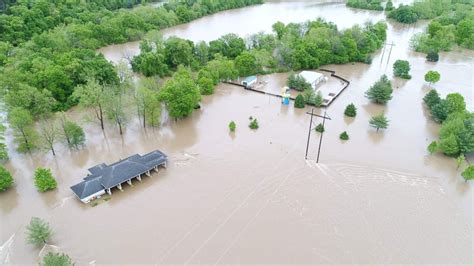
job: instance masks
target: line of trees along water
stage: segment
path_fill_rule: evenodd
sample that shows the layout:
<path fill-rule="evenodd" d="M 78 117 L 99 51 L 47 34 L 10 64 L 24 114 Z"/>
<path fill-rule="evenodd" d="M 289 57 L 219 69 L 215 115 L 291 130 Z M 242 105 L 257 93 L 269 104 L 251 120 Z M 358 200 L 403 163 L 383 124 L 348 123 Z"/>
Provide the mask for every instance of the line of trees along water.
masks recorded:
<path fill-rule="evenodd" d="M 421 19 L 433 19 L 430 23 L 426 32 L 415 35 L 411 41 L 411 45 L 414 50 L 425 53 L 451 50 L 455 44 L 468 49 L 474 49 L 474 1 L 470 0 L 424 0 L 420 1 L 416 1 L 410 5 L 401 5 L 395 9 L 388 13 L 388 17 L 402 23 L 414 23 Z"/>

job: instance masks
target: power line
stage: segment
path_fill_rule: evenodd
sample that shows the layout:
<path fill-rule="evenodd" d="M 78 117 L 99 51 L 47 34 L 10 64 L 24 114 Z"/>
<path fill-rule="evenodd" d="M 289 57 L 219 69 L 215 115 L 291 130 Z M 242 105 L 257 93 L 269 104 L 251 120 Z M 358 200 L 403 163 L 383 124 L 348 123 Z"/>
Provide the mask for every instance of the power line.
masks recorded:
<path fill-rule="evenodd" d="M 326 119 L 330 120 L 332 119 L 328 116 L 327 115 L 326 111 L 325 111 L 323 116 L 316 114 L 314 114 L 314 108 L 312 108 L 311 111 L 311 113 L 307 112 L 305 113 L 312 116 L 310 120 L 308 133 L 307 144 L 306 148 L 305 159 L 307 159 L 309 147 L 310 142 L 311 132 L 313 129 L 313 118 L 314 116 L 318 117 L 323 118 L 323 127 L 324 129 L 325 121 Z M 319 163 L 320 154 L 321 150 L 323 135 L 324 130 L 322 133 L 321 131 L 318 149 L 317 159 L 316 163 Z"/>

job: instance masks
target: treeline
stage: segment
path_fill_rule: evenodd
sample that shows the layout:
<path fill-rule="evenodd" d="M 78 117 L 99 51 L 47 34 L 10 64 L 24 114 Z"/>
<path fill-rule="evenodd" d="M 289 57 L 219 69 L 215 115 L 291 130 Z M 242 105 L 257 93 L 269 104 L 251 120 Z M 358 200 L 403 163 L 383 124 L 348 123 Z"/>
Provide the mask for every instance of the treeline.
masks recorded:
<path fill-rule="evenodd" d="M 196 1 L 174 1 L 164 7 L 156 8 L 145 6 L 127 10 L 123 9 L 113 12 L 104 9 L 86 14 L 81 15 L 79 20 L 73 20 L 67 25 L 62 25 L 53 29 L 34 36 L 31 40 L 15 48 L 13 44 L 20 42 L 25 39 L 14 35 L 22 33 L 22 29 L 16 30 L 11 24 L 6 31 L 12 31 L 11 42 L 0 42 L 0 67 L 3 73 L 0 78 L 0 88 L 10 94 L 22 94 L 37 95 L 42 94 L 50 101 L 51 96 L 54 100 L 49 106 L 52 111 L 65 110 L 77 103 L 70 97 L 77 86 L 85 84 L 90 77 L 104 84 L 114 85 L 118 83 L 118 78 L 111 64 L 105 60 L 103 56 L 95 52 L 96 49 L 105 45 L 140 39 L 148 30 L 166 28 L 186 21 L 180 20 L 174 7 L 186 7 L 195 14 L 200 14 L 250 4 L 261 3 L 261 0 L 214 1 L 198 0 Z M 13 103 L 13 107 L 23 107 L 29 110 L 28 106 L 33 99 Z M 76 1 L 59 1 L 58 2 L 73 3 Z M 38 1 L 38 3 L 49 2 L 47 1 Z"/>
<path fill-rule="evenodd" d="M 372 10 L 383 11 L 384 9 L 381 4 L 381 0 L 349 0 L 346 2 L 346 6 L 354 8 Z"/>
<path fill-rule="evenodd" d="M 357 25 L 340 32 L 333 23 L 319 19 L 300 24 L 292 23 L 286 25 L 280 22 L 273 24 L 274 34 L 268 34 L 260 33 L 252 35 L 245 40 L 234 34 L 227 34 L 208 43 L 204 42 L 194 43 L 190 41 L 174 37 L 164 40 L 158 33 L 151 33 L 140 44 L 141 53 L 130 60 L 134 71 L 149 76 L 158 75 L 162 77 L 167 75 L 179 65 L 185 66 L 197 71 L 210 65 L 217 65 L 224 60 L 228 60 L 231 66 L 226 66 L 227 69 L 215 70 L 233 74 L 226 75 L 227 78 L 279 71 L 306 69 L 314 69 L 320 66 L 333 63 L 340 64 L 350 62 L 371 62 L 371 53 L 380 48 L 386 37 L 386 24 L 381 22 L 375 24 L 367 23 L 362 27 Z M 221 74 L 214 75 L 223 78 Z M 215 83 L 219 80 L 214 78 Z"/>
<path fill-rule="evenodd" d="M 462 95 L 458 93 L 452 93 L 447 95 L 444 99 L 439 96 L 438 92 L 434 89 L 431 89 L 423 99 L 425 104 L 429 110 L 435 122 L 442 123 L 439 133 L 439 140 L 431 143 L 428 149 L 431 153 L 439 151 L 448 156 L 455 157 L 463 156 L 473 151 L 474 151 L 474 113 L 469 112 L 466 108 L 466 104 Z"/>
<path fill-rule="evenodd" d="M 113 14 L 110 11 L 122 8 L 130 8 L 138 4 L 149 2 L 149 0 L 98 0 L 93 1 L 89 0 L 85 1 L 75 0 L 38 0 L 34 1 L 18 1 L 12 5 L 11 2 L 0 16 L 0 41 L 11 43 L 13 45 L 17 45 L 32 38 L 34 36 L 40 34 L 45 31 L 52 29 L 62 24 L 67 25 L 75 23 L 79 24 L 94 23 L 101 21 L 103 17 L 109 17 Z"/>
<path fill-rule="evenodd" d="M 430 23 L 426 32 L 415 35 L 411 41 L 411 45 L 414 50 L 425 53 L 443 51 L 449 51 L 456 44 L 462 47 L 470 49 L 474 49 L 474 2 L 470 0 L 450 0 L 446 1 L 436 0 L 424 0 L 422 1 L 417 1 L 410 5 L 401 5 L 389 13 L 388 17 L 396 20 L 402 23 L 414 23 L 420 19 L 434 19 Z"/>

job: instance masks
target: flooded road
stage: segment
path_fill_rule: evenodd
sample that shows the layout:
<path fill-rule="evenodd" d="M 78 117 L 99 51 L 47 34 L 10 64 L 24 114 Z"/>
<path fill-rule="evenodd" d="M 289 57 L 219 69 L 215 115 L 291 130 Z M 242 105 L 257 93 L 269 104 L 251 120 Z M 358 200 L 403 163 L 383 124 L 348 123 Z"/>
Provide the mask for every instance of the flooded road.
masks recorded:
<path fill-rule="evenodd" d="M 179 122 L 165 121 L 161 128 L 143 130 L 132 113 L 123 137 L 109 123 L 104 134 L 97 123 L 87 122 L 82 112 L 71 112 L 72 116 L 83 123 L 87 136 L 86 148 L 74 152 L 60 146 L 56 159 L 49 154 L 21 155 L 15 152 L 10 131 L 6 134 L 11 159 L 6 166 L 14 174 L 16 186 L 0 196 L 0 264 L 34 264 L 41 249 L 25 244 L 25 226 L 34 215 L 50 222 L 55 234 L 51 243 L 70 255 L 77 264 L 146 264 L 307 263 L 472 263 L 472 193 L 472 184 L 463 182 L 452 159 L 441 156 L 429 156 L 425 148 L 437 135 L 438 125 L 430 120 L 421 102 L 428 88 L 423 80 L 424 72 L 433 69 L 441 72 L 441 80 L 436 86 L 442 94 L 461 92 L 473 109 L 473 52 L 464 50 L 441 54 L 438 64 L 425 63 L 424 55 L 408 51 L 408 40 L 415 33 L 424 29 L 426 23 L 409 26 L 389 23 L 387 42 L 396 43 L 388 61 L 388 50 L 377 52 L 371 65 L 353 64 L 324 66 L 351 81 L 350 85 L 326 111 L 333 120 L 327 121 L 320 164 L 315 164 L 318 134 L 312 132 L 309 159 L 304 160 L 309 118 L 304 111 L 281 105 L 279 99 L 254 93 L 229 85 L 219 84 L 214 95 L 203 97 L 201 109 Z M 165 34 L 196 40 L 212 40 L 230 31 L 245 35 L 261 30 L 269 30 L 276 20 L 297 22 L 322 16 L 344 28 L 369 19 L 375 21 L 383 18 L 382 13 L 347 9 L 343 4 L 316 4 L 312 1 L 277 2 L 225 12 L 166 30 Z M 94 207 L 82 204 L 68 188 L 87 175 L 87 168 L 103 162 L 110 163 L 136 153 L 145 153 L 158 148 L 171 157 L 168 169 L 125 188 L 123 192 L 114 191 L 111 199 Z M 407 81 L 395 79 L 393 98 L 386 107 L 369 103 L 363 93 L 384 73 L 391 77 L 392 65 L 396 59 L 409 59 L 413 78 Z M 58 190 L 42 194 L 36 191 L 32 180 L 34 169 L 39 166 L 51 168 L 58 181 Z M 370 117 L 384 111 L 391 122 L 387 131 L 377 133 L 367 125 Z M 133 47 L 133 44 L 110 46 L 101 50 L 109 60 L 120 60 L 124 51 L 121 47 Z M 269 81 L 265 90 L 276 90 L 286 81 L 284 73 L 262 77 Z M 355 120 L 343 117 L 344 106 L 352 102 L 359 108 Z M 248 128 L 249 116 L 257 117 L 261 126 L 256 132 Z M 351 139 L 343 144 L 338 137 L 343 130 L 349 133 Z M 237 131 L 230 135 L 227 126 L 232 119 L 237 123 Z M 251 27 L 242 27 L 243 23 L 251 23 Z"/>

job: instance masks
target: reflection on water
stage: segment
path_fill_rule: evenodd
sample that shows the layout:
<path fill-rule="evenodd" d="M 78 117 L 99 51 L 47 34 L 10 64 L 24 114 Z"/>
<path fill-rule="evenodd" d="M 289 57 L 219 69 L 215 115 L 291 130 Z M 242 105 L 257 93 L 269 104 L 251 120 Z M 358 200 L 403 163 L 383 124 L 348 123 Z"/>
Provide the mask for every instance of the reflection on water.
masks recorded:
<path fill-rule="evenodd" d="M 442 79 L 436 86 L 443 95 L 456 91 L 462 92 L 472 109 L 472 52 L 463 50 L 442 54 L 438 64 L 426 63 L 424 55 L 408 51 L 408 40 L 415 33 L 424 29 L 426 22 L 407 27 L 389 22 L 388 42 L 396 42 L 388 62 L 387 51 L 375 53 L 372 65 L 358 64 L 324 66 L 349 80 L 351 84 L 326 111 L 331 118 L 326 124 L 320 164 L 303 160 L 310 116 L 292 106 L 282 106 L 279 99 L 246 91 L 238 87 L 220 84 L 213 96 L 204 96 L 201 108 L 190 117 L 177 122 L 164 119 L 162 127 L 143 129 L 137 118 L 131 116 L 123 137 L 113 125 L 107 124 L 104 134 L 96 123 L 83 123 L 83 113 L 75 109 L 70 115 L 84 125 L 87 136 L 86 148 L 73 152 L 59 145 L 57 159 L 48 154 L 20 155 L 14 151 L 11 132 L 7 132 L 7 142 L 12 160 L 5 166 L 14 173 L 16 185 L 13 190 L 0 194 L 1 235 L 0 260 L 18 264 L 35 264 L 39 250 L 25 243 L 24 235 L 25 225 L 33 215 L 49 221 L 55 232 L 53 243 L 79 263 L 115 264 L 252 263 L 467 263 L 472 262 L 472 187 L 460 179 L 454 160 L 441 156 L 427 156 L 426 147 L 436 137 L 439 126 L 430 120 L 421 103 L 427 88 L 423 78 L 425 72 L 434 69 L 441 73 Z M 167 35 L 174 34 L 194 40 L 210 40 L 230 31 L 244 35 L 268 29 L 277 20 L 298 22 L 322 16 L 337 23 L 342 28 L 369 20 L 378 21 L 383 13 L 348 9 L 342 4 L 316 5 L 310 1 L 282 1 L 225 12 L 166 30 Z M 74 198 L 69 188 L 87 175 L 87 168 L 102 162 L 110 163 L 135 153 L 144 153 L 158 148 L 170 156 L 168 169 L 125 187 L 123 192 L 114 190 L 111 199 L 92 208 Z M 383 73 L 391 77 L 391 67 L 396 59 L 409 59 L 413 78 L 407 81 L 396 80 L 393 98 L 387 106 L 371 104 L 363 94 Z M 41 166 L 51 168 L 58 181 L 58 190 L 42 194 L 36 191 L 33 182 L 34 169 Z M 377 133 L 368 124 L 370 116 L 384 111 L 391 122 L 388 129 Z M 126 50 L 137 46 L 133 43 L 107 47 L 101 50 L 111 60 L 118 60 Z M 269 81 L 266 89 L 273 90 L 286 79 L 285 73 L 263 77 Z M 348 103 L 355 103 L 359 112 L 355 119 L 344 118 L 343 111 Z M 315 160 L 318 134 L 312 132 L 309 157 Z M 257 117 L 261 126 L 256 132 L 248 128 L 249 116 Z M 350 140 L 342 143 L 338 136 L 343 130 L 348 132 Z M 236 133 L 229 134 L 228 123 L 232 120 L 237 124 Z"/>

